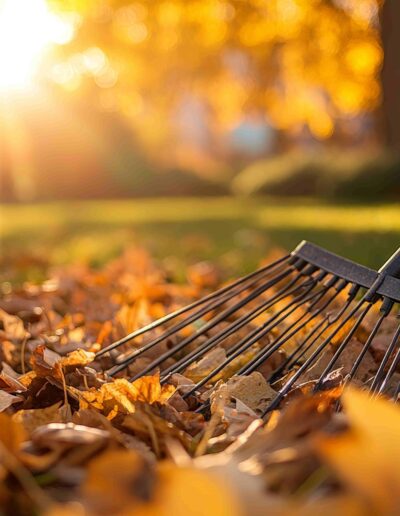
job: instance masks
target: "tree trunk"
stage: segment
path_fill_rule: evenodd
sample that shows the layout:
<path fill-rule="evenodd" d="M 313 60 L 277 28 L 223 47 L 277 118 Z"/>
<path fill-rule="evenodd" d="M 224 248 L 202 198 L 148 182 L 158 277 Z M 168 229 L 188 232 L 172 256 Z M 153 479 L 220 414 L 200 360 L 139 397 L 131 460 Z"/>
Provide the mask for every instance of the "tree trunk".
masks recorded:
<path fill-rule="evenodd" d="M 390 149 L 400 153 L 400 0 L 385 0 L 381 14 L 381 27 L 382 41 L 384 53 L 384 61 L 381 73 L 381 78 L 383 93 L 383 104 L 382 108 L 383 112 L 384 136 L 385 142 Z"/>

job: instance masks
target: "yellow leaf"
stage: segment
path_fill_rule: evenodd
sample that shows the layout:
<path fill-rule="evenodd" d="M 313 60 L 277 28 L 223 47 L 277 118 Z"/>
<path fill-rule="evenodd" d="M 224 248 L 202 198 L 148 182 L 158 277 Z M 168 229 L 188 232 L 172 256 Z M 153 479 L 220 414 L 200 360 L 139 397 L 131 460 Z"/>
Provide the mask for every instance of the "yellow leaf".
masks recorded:
<path fill-rule="evenodd" d="M 82 349 L 76 349 L 60 360 L 60 362 L 63 367 L 74 366 L 85 366 L 93 361 L 95 357 L 95 353 L 86 351 Z"/>
<path fill-rule="evenodd" d="M 18 380 L 25 388 L 29 388 L 29 387 L 34 379 L 38 376 L 36 374 L 34 371 L 30 371 L 26 373 L 18 378 Z"/>
<path fill-rule="evenodd" d="M 346 432 L 334 437 L 321 438 L 317 443 L 317 448 L 322 458 L 331 466 L 342 481 L 357 495 L 368 502 L 372 514 L 400 514 L 400 410 L 396 405 L 386 400 L 378 398 L 372 398 L 365 393 L 352 389 L 347 389 L 342 396 L 344 409 L 349 421 L 350 429 Z"/>
<path fill-rule="evenodd" d="M 83 410 L 91 406 L 98 409 L 111 418 L 120 413 L 126 414 L 135 412 L 135 402 L 139 401 L 151 404 L 157 402 L 164 403 L 175 391 L 175 387 L 171 385 L 160 386 L 159 375 L 143 377 L 131 383 L 125 379 L 117 379 L 112 382 L 102 385 L 99 390 L 80 391 L 70 388 L 80 398 L 80 405 Z"/>
<path fill-rule="evenodd" d="M 105 452 L 91 461 L 88 467 L 86 479 L 82 487 L 83 494 L 95 514 L 118 514 L 130 512 L 150 496 L 152 488 L 152 481 L 153 473 L 141 455 L 134 451 L 124 449 L 122 450 L 111 450 Z"/>
<path fill-rule="evenodd" d="M 21 444 L 24 440 L 26 436 L 23 428 L 21 424 L 15 421 L 13 421 L 11 417 L 6 414 L 0 414 L 0 441 L 9 452 L 13 453 L 17 453 L 19 450 Z"/>
<path fill-rule="evenodd" d="M 168 400 L 177 389 L 173 386 L 168 384 L 161 386 L 159 376 L 158 374 L 153 376 L 145 376 L 138 379 L 130 384 L 131 392 L 135 393 L 137 402 L 138 401 L 146 402 L 151 404 L 157 402 L 164 402 Z"/>
<path fill-rule="evenodd" d="M 158 470 L 158 480 L 153 501 L 149 504 L 141 506 L 135 513 L 136 516 L 203 516 L 207 515 L 218 516 L 238 516 L 243 514 L 235 494 L 224 481 L 222 477 L 193 467 L 179 467 L 169 462 L 159 463 Z"/>

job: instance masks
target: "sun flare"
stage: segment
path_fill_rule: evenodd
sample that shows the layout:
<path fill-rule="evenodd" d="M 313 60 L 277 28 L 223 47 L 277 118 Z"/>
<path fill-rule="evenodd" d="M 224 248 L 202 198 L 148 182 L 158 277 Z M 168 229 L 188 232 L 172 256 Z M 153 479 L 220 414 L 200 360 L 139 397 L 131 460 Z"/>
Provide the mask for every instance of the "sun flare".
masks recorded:
<path fill-rule="evenodd" d="M 25 88 L 31 84 L 42 58 L 50 45 L 67 43 L 73 37 L 73 25 L 49 11 L 45 0 L 0 0 L 0 90 Z"/>

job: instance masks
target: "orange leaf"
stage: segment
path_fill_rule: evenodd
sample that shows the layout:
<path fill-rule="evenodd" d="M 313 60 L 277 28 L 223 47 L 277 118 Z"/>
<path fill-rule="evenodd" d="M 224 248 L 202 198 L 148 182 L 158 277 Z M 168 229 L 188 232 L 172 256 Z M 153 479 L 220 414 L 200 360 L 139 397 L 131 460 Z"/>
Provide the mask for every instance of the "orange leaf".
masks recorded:
<path fill-rule="evenodd" d="M 79 398 L 82 410 L 91 406 L 101 411 L 110 418 L 114 417 L 118 413 L 128 414 L 135 411 L 135 402 L 139 401 L 151 404 L 157 402 L 165 402 L 175 391 L 175 387 L 171 385 L 160 386 L 159 375 L 143 377 L 131 383 L 124 379 L 117 379 L 112 382 L 102 385 L 99 390 L 93 389 L 86 391 L 77 391 L 76 389 L 70 388 Z"/>
<path fill-rule="evenodd" d="M 352 389 L 347 389 L 343 395 L 343 405 L 350 424 L 350 430 L 337 436 L 321 438 L 317 443 L 317 448 L 322 458 L 331 466 L 342 481 L 361 498 L 367 501 L 371 509 L 371 513 L 378 514 L 400 514 L 400 410 L 396 405 L 386 400 L 378 398 L 373 399 L 366 393 Z"/>

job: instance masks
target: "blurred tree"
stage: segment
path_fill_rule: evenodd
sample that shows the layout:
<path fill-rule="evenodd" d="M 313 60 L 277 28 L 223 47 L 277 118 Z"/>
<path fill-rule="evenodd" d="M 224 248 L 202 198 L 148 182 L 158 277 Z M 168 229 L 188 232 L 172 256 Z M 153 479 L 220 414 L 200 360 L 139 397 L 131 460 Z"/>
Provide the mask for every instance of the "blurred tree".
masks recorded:
<path fill-rule="evenodd" d="M 385 57 L 381 75 L 383 92 L 383 109 L 386 139 L 388 146 L 400 153 L 400 60 L 399 56 L 400 46 L 400 2 L 397 0 L 385 0 L 381 14 L 382 39 Z"/>
<path fill-rule="evenodd" d="M 64 48 L 49 73 L 51 79 L 65 88 L 96 99 L 103 109 L 120 111 L 129 119 L 142 143 L 149 148 L 157 150 L 156 157 L 159 161 L 184 158 L 179 142 L 186 127 L 178 122 L 182 106 L 197 105 L 193 117 L 198 123 L 197 135 L 201 145 L 207 140 L 208 150 L 217 155 L 225 150 L 220 135 L 239 126 L 248 113 L 263 116 L 266 123 L 290 138 L 296 138 L 306 133 L 317 139 L 352 139 L 356 127 L 363 129 L 366 114 L 374 112 L 381 98 L 379 75 L 382 58 L 379 31 L 379 0 L 134 0 L 51 0 L 51 5 L 59 11 L 70 11 L 76 16 L 76 38 Z"/>

